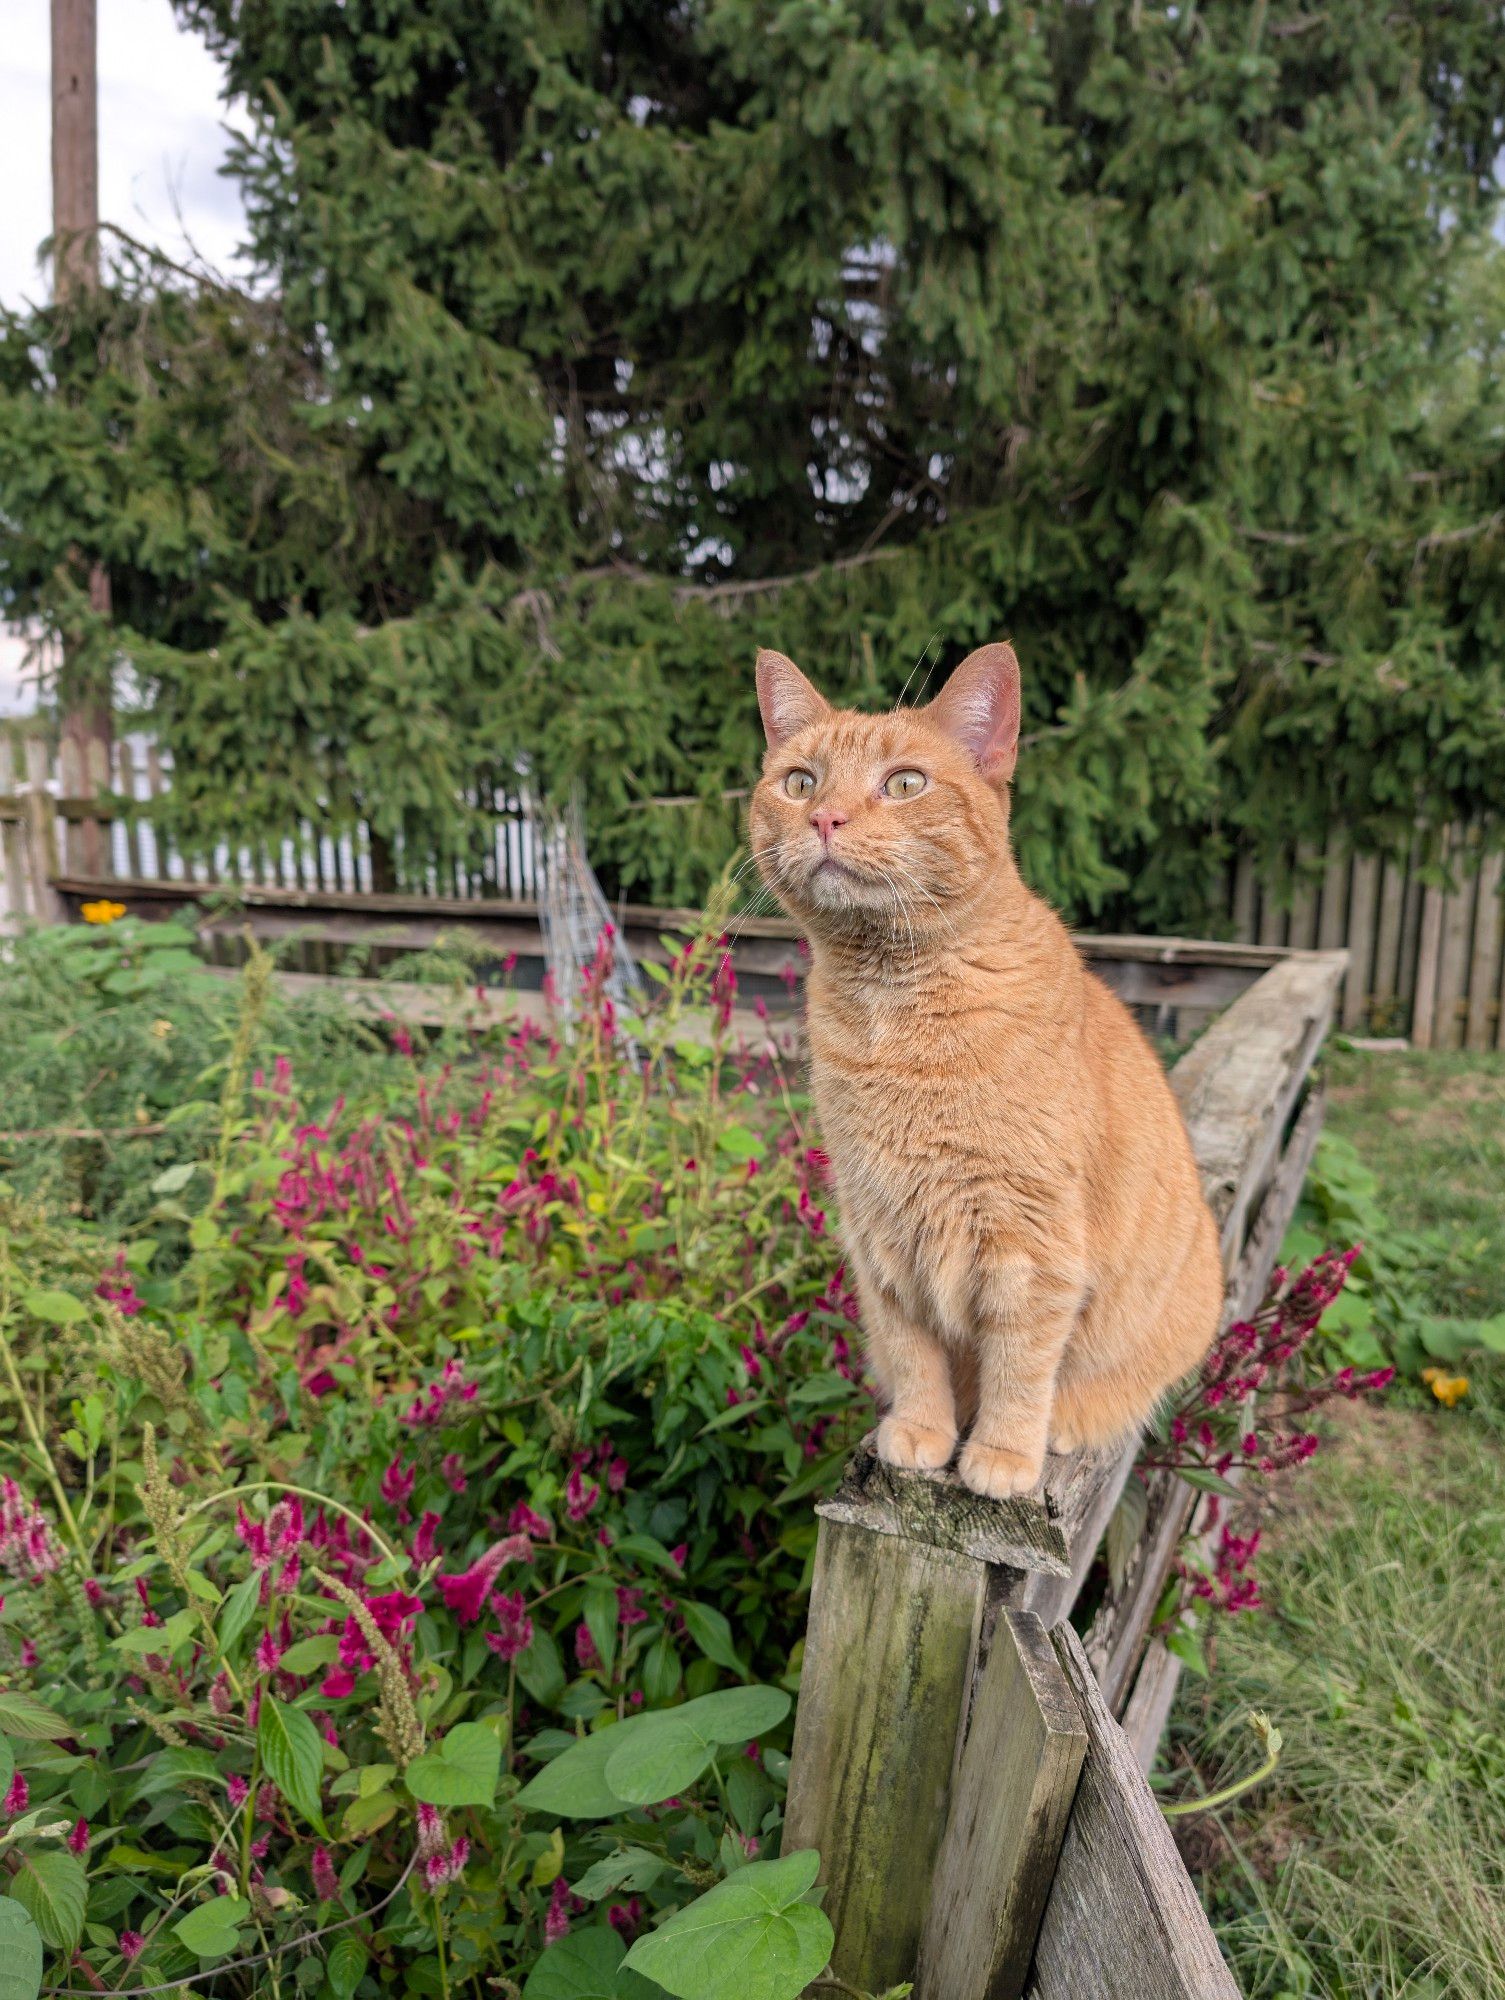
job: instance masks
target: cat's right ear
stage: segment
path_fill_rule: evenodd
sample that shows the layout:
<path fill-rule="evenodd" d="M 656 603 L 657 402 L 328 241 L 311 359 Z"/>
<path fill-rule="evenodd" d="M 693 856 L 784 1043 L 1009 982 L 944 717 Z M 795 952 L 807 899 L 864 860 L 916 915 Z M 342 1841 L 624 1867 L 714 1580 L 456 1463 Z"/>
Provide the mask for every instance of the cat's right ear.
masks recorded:
<path fill-rule="evenodd" d="M 791 735 L 831 714 L 830 706 L 792 661 L 776 651 L 760 648 L 756 661 L 756 683 L 759 706 L 769 747 L 777 750 Z"/>

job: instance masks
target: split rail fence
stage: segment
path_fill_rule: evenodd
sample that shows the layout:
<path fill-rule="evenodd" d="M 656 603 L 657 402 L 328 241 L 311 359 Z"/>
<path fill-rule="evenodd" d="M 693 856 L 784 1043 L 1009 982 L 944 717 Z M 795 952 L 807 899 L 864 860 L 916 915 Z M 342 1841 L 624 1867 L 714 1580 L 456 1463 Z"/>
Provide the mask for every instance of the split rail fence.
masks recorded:
<path fill-rule="evenodd" d="M 211 858 L 184 857 L 154 821 L 153 805 L 171 785 L 171 768 L 147 738 L 119 738 L 109 767 L 85 772 L 79 762 L 15 726 L 0 729 L 0 934 L 26 917 L 62 921 L 87 897 L 108 895 L 162 914 L 173 903 L 215 899 L 223 908 L 207 927 L 212 948 L 232 957 L 231 934 L 247 923 L 263 940 L 301 939 L 301 961 L 312 971 L 327 971 L 349 944 L 371 945 L 378 959 L 430 943 L 439 932 L 464 926 L 483 941 L 513 927 L 505 950 L 520 949 L 538 890 L 537 851 L 525 798 L 497 783 L 483 801 L 494 820 L 494 838 L 481 856 L 385 855 L 364 823 L 333 835 L 304 820 L 274 844 L 224 845 Z M 1349 954 L 1338 1018 L 1346 1031 L 1409 1035 L 1416 1047 L 1505 1049 L 1505 869 L 1475 829 L 1464 828 L 1450 839 L 1451 888 L 1424 880 L 1416 865 L 1351 854 L 1336 835 L 1324 854 L 1302 849 L 1285 884 L 1262 883 L 1246 856 L 1231 872 L 1226 913 L 1233 947 L 1249 949 L 1245 968 L 1267 965 L 1284 950 L 1344 950 Z M 772 961 L 782 940 L 776 927 L 764 938 L 768 977 L 754 973 L 754 987 L 776 1008 L 784 997 Z M 1136 1003 L 1148 1008 L 1154 973 L 1137 974 Z M 634 927 L 652 942 L 658 911 Z M 1176 1001 L 1161 991 L 1159 1021 Z M 394 871 L 405 888 L 383 887 Z M 1182 975 L 1163 984 L 1185 988 Z"/>

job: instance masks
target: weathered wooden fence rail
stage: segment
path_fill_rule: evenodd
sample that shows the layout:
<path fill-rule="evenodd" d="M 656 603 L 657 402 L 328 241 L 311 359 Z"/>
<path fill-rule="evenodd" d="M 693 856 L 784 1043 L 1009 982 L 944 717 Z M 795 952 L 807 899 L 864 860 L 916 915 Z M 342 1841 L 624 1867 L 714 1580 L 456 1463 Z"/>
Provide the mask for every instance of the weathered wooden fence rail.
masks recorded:
<path fill-rule="evenodd" d="M 1050 1460 L 1042 1497 L 988 1503 L 966 1492 L 951 1474 L 900 1474 L 876 1461 L 870 1443 L 856 1454 L 837 1493 L 822 1505 L 787 1811 L 786 1842 L 819 1848 L 840 1978 L 871 1991 L 914 1977 L 920 2000 L 1116 2000 L 1216 2000 L 1236 1992 L 1142 1776 L 1170 1705 L 1177 1661 L 1150 1638 L 1151 1619 L 1199 1496 L 1171 1477 L 1151 1481 L 1144 1531 L 1118 1586 L 1108 1588 L 1081 1640 L 1067 1624 L 1136 1454 Z M 1170 1072 L 1222 1236 L 1230 1317 L 1261 1297 L 1301 1186 L 1322 1113 L 1310 1072 L 1338 1002 L 1345 964 L 1342 952 L 1304 954 L 1279 960 L 1226 1009 Z"/>
<path fill-rule="evenodd" d="M 537 893 L 537 855 L 525 797 L 517 786 L 498 782 L 472 801 L 494 817 L 494 838 L 480 855 L 387 855 L 362 821 L 333 833 L 305 818 L 276 842 L 224 843 L 210 859 L 183 856 L 158 824 L 153 805 L 171 785 L 171 769 L 146 736 L 123 736 L 115 744 L 111 769 L 83 769 L 77 750 L 53 751 L 39 734 L 0 725 L 0 933 L 26 916 L 54 922 L 65 912 L 49 885 L 56 878 L 142 902 L 164 886 L 185 896 L 220 887 L 245 890 L 254 926 L 264 938 L 306 937 L 310 969 L 321 969 L 319 955 L 388 932 L 378 950 L 414 949 L 457 921 L 494 930 L 507 899 L 528 903 Z M 1451 889 L 1423 879 L 1417 860 L 1389 861 L 1351 853 L 1336 832 L 1325 851 L 1300 848 L 1279 881 L 1261 880 L 1247 855 L 1230 870 L 1225 911 L 1236 946 L 1265 954 L 1262 965 L 1282 950 L 1345 949 L 1349 956 L 1339 1017 L 1346 1030 L 1409 1034 L 1417 1046 L 1505 1048 L 1505 869 L 1500 852 L 1487 852 L 1478 829 L 1459 828 L 1450 836 Z M 786 933 L 743 927 L 744 962 L 751 977 L 773 983 Z M 1172 1005 L 1163 990 L 1165 969 L 1147 960 L 1140 975 L 1121 973 L 1115 983 L 1136 1004 Z M 1200 968 L 1201 992 L 1216 1006 L 1241 992 L 1238 960 L 1217 967 L 1225 989 L 1217 1000 L 1213 962 Z M 384 907 L 373 902 L 394 869 L 408 890 Z M 759 938 L 769 946 L 760 967 L 750 945 Z"/>

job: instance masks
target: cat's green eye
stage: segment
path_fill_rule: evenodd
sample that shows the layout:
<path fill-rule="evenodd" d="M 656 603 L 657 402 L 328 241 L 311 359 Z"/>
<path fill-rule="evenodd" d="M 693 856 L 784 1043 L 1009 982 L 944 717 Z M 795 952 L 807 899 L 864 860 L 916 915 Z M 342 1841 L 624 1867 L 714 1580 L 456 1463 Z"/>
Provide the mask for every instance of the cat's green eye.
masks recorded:
<path fill-rule="evenodd" d="M 783 782 L 783 789 L 790 798 L 803 799 L 811 796 L 815 788 L 815 778 L 810 772 L 803 770 L 794 770 L 787 774 Z"/>
<path fill-rule="evenodd" d="M 914 797 L 924 790 L 927 782 L 924 774 L 917 770 L 907 769 L 893 773 L 886 781 L 883 790 L 888 797 L 901 799 Z"/>

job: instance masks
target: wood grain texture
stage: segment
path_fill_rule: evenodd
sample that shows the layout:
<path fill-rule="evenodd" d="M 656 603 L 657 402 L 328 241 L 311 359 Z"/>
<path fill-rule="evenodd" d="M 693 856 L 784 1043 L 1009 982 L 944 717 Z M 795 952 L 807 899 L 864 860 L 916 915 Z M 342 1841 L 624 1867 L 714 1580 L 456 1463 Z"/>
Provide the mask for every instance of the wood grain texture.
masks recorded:
<path fill-rule="evenodd" d="M 1474 933 L 1468 983 L 1468 1007 L 1465 1044 L 1470 1051 L 1483 1051 L 1492 1047 L 1496 1014 L 1502 998 L 1501 957 L 1501 895 L 1502 855 L 1497 849 L 1482 858 L 1478 876 Z"/>
<path fill-rule="evenodd" d="M 815 1846 L 821 1853 L 826 1912 L 835 1927 L 834 1971 L 858 1990 L 880 1991 L 913 1976 L 929 1901 L 932 1873 L 946 1824 L 957 1743 L 975 1665 L 988 1571 L 979 1560 L 829 1520 L 821 1522 L 783 1837 L 785 1851 Z"/>
<path fill-rule="evenodd" d="M 1007 1612 L 999 1624 L 977 1687 L 936 1870 L 915 1987 L 917 2000 L 1020 2000 L 1088 1745 L 1082 1715 L 1044 1626 L 1029 1613 Z"/>
<path fill-rule="evenodd" d="M 1477 886 L 1476 850 L 1467 830 L 1457 830 L 1451 843 L 1450 862 L 1457 885 L 1444 899 L 1442 938 L 1438 961 L 1437 989 L 1434 1007 L 1433 1046 L 1450 1051 L 1462 1045 L 1471 938 Z"/>
<path fill-rule="evenodd" d="M 1122 1728 L 1139 1768 L 1147 1776 L 1153 1767 L 1181 1677 L 1182 1663 L 1158 1638 L 1148 1647 L 1123 1713 Z"/>
<path fill-rule="evenodd" d="M 1411 1039 L 1415 1048 L 1430 1048 L 1433 1044 L 1436 1014 L 1437 976 L 1441 950 L 1444 908 L 1444 892 L 1434 885 L 1426 885 L 1422 893 L 1419 933 L 1415 962 L 1415 982 L 1411 1026 Z"/>
<path fill-rule="evenodd" d="M 1061 1663 L 1079 1703 L 1088 1734 L 1088 1748 L 1052 1889 L 1042 1920 L 1028 1994 L 1036 2000 L 1239 2000 L 1238 1988 L 1219 1951 L 1204 1912 L 1128 1740 L 1107 1709 L 1077 1637 L 1068 1625 L 1051 1634 Z"/>
<path fill-rule="evenodd" d="M 981 1498 L 962 1485 L 952 1469 L 928 1473 L 895 1469 L 876 1457 L 876 1433 L 870 1433 L 857 1444 L 835 1493 L 815 1510 L 822 1519 L 858 1525 L 872 1532 L 899 1537 L 988 1562 L 1065 1577 L 1070 1574 L 1068 1546 L 1059 1518 L 1060 1499 L 1047 1488 L 1044 1503 L 1028 1497 L 997 1501 Z M 1073 1461 L 1057 1460 L 1053 1463 L 1069 1478 Z"/>
<path fill-rule="evenodd" d="M 1250 1221 L 1278 1161 L 1286 1124 L 1318 1048 L 1327 1033 L 1346 966 L 1346 953 L 1312 953 L 1282 960 L 1221 1016 L 1175 1065 L 1169 1077 L 1184 1116 L 1206 1195 L 1222 1233 L 1226 1267 L 1235 1265 Z"/>
<path fill-rule="evenodd" d="M 1352 863 L 1346 937 L 1338 939 L 1348 950 L 1349 963 L 1344 985 L 1341 1020 L 1344 1029 L 1359 1029 L 1365 1024 L 1372 985 L 1376 919 L 1379 891 L 1380 863 L 1375 855 L 1356 855 Z"/>

